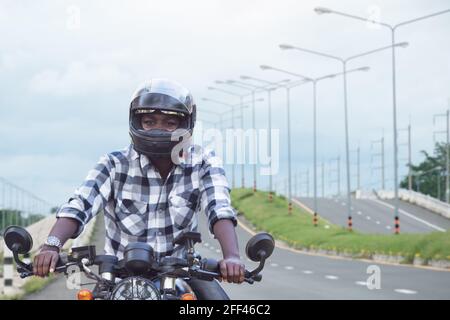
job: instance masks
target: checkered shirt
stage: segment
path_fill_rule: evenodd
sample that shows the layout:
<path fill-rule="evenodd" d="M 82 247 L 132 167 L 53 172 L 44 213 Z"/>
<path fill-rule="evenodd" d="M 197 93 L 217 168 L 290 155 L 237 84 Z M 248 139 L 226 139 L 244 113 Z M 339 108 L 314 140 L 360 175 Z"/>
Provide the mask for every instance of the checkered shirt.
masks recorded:
<path fill-rule="evenodd" d="M 104 155 L 89 173 L 83 184 L 77 188 L 73 197 L 61 207 L 57 214 L 58 218 L 63 217 L 74 218 L 80 222 L 79 234 L 87 223 L 99 212 L 104 211 L 106 233 L 104 254 L 114 255 L 122 259 L 125 246 L 133 242 L 147 242 L 152 246 L 157 257 L 168 256 L 183 257 L 184 247 L 172 245 L 172 241 L 184 230 L 197 231 L 198 222 L 197 213 L 201 211 L 205 212 L 208 219 L 209 231 L 213 236 L 213 226 L 219 219 L 230 219 L 236 227 L 236 211 L 231 207 L 230 192 L 221 159 L 212 151 L 199 150 L 200 146 L 191 146 L 180 164 L 174 166 L 166 180 L 162 179 L 158 172 L 146 156 L 136 152 L 131 144 L 125 149 Z"/>

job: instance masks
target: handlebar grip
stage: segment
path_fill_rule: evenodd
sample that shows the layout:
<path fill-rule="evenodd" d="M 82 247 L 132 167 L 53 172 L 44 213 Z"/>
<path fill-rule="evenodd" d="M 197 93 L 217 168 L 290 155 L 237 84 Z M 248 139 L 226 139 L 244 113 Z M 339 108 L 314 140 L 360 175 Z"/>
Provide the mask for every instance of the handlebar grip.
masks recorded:
<path fill-rule="evenodd" d="M 218 261 L 214 259 L 203 259 L 202 262 L 202 269 L 209 272 L 220 273 L 220 270 Z"/>
<path fill-rule="evenodd" d="M 57 263 L 56 266 L 57 267 L 65 266 L 69 261 L 68 260 L 68 254 L 65 252 L 63 252 L 59 254 L 59 258 Z"/>
<path fill-rule="evenodd" d="M 63 252 L 59 254 L 59 258 L 56 265 L 55 272 L 64 272 L 66 269 L 66 265 L 68 262 L 68 254 L 65 252 Z M 33 264 L 32 262 L 23 266 L 26 268 L 21 268 L 20 272 L 22 273 L 21 277 L 26 278 L 24 277 L 32 276 L 34 275 L 33 270 Z"/>

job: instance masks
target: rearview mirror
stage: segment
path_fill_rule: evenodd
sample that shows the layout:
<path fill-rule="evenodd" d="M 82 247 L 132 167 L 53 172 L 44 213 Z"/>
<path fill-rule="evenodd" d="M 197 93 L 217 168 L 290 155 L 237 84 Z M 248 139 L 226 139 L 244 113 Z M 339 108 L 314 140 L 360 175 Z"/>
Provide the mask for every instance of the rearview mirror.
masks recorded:
<path fill-rule="evenodd" d="M 248 242 L 246 246 L 246 253 L 249 259 L 253 261 L 258 262 L 263 259 L 267 259 L 273 252 L 275 244 L 273 237 L 268 233 L 259 233 L 252 237 Z"/>
<path fill-rule="evenodd" d="M 31 236 L 26 229 L 18 226 L 10 226 L 5 229 L 4 235 L 4 239 L 5 243 L 9 249 L 13 252 L 17 252 L 19 254 L 24 254 L 28 253 L 31 249 L 33 245 L 33 241 Z"/>

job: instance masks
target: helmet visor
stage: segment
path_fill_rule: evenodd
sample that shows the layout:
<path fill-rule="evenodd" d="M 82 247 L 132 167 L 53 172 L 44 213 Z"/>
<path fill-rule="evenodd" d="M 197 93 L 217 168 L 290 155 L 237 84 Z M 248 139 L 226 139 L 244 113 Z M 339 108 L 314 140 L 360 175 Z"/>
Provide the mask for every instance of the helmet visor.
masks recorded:
<path fill-rule="evenodd" d="M 137 97 L 131 102 L 131 110 L 133 111 L 136 109 L 148 109 L 166 111 L 172 111 L 185 114 L 189 114 L 191 112 L 187 106 L 180 101 L 168 95 L 163 94 L 159 93 L 147 93 L 149 94 L 144 94 Z"/>
<path fill-rule="evenodd" d="M 162 130 L 172 131 L 176 129 L 186 129 L 188 124 L 187 117 L 184 113 L 169 110 L 149 109 L 137 109 L 132 112 L 132 116 L 131 120 L 133 128 L 140 130 L 151 130 L 155 129 L 150 126 L 146 128 L 143 122 L 145 121 L 154 122 L 151 117 L 144 117 L 149 115 L 158 114 L 166 116 L 166 120 L 162 120 L 166 127 Z"/>

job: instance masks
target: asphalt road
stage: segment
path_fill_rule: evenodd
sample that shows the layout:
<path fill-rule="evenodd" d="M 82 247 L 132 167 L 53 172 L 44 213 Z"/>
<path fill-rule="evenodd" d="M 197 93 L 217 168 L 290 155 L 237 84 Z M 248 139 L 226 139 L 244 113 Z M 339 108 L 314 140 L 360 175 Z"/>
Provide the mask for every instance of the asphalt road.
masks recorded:
<path fill-rule="evenodd" d="M 362 261 L 311 255 L 277 247 L 271 257 L 267 260 L 262 281 L 252 285 L 245 283 L 239 285 L 226 283 L 222 284 L 231 299 L 256 300 L 269 299 L 273 300 L 284 299 L 290 300 L 299 299 L 450 299 L 450 272 L 405 266 L 398 266 L 372 263 Z M 76 299 L 76 290 L 67 290 L 65 277 L 60 277 L 41 292 L 28 296 L 28 299 Z M 199 224 L 203 239 L 202 243 L 196 246 L 197 251 L 204 257 L 220 259 L 221 255 L 220 247 L 217 241 L 210 236 L 206 228 L 206 219 L 201 215 Z M 367 271 L 370 266 L 378 266 L 380 273 L 380 289 L 369 289 L 367 285 L 368 279 L 371 275 Z M 251 236 L 250 232 L 239 225 L 236 229 L 240 245 L 241 256 L 245 257 L 245 245 Z M 99 227 L 95 236 L 95 244 L 101 249 L 104 235 L 103 222 L 99 219 Z M 257 264 L 244 258 L 247 269 L 253 269 Z"/>
<path fill-rule="evenodd" d="M 365 233 L 369 233 L 392 234 L 394 229 L 394 212 L 393 201 L 386 201 L 366 199 L 352 199 L 352 204 L 351 208 L 353 225 L 353 229 Z M 424 233 L 436 231 L 444 231 L 450 229 L 450 220 L 432 212 L 414 205 L 399 201 L 400 232 L 405 233 Z M 332 223 L 347 227 L 347 222 L 348 212 L 346 200 L 341 198 L 318 198 L 317 204 L 318 210 L 318 214 Z M 313 198 L 293 198 L 312 209 L 314 203 Z"/>

